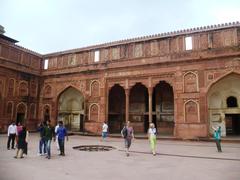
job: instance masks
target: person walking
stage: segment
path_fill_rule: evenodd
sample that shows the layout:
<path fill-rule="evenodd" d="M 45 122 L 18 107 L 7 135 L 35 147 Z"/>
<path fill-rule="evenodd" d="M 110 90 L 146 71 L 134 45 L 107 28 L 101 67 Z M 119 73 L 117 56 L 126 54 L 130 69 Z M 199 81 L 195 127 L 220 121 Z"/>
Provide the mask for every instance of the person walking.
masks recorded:
<path fill-rule="evenodd" d="M 129 156 L 129 151 L 132 141 L 133 138 L 134 140 L 134 132 L 132 127 L 131 126 L 130 121 L 128 121 L 121 131 L 121 134 L 124 139 L 126 151 L 126 156 Z"/>
<path fill-rule="evenodd" d="M 27 133 L 26 128 L 27 127 L 23 126 L 21 131 L 20 132 L 18 136 L 18 140 L 17 147 L 16 156 L 13 157 L 15 158 L 19 158 L 17 157 L 23 158 L 23 153 L 25 146 L 26 141 L 26 137 Z"/>
<path fill-rule="evenodd" d="M 57 135 L 58 139 L 57 139 L 59 146 L 60 150 L 60 154 L 58 155 L 65 156 L 65 152 L 64 148 L 65 136 L 67 141 L 68 141 L 68 136 L 66 128 L 63 126 L 63 121 L 59 121 L 59 126 L 57 130 Z"/>
<path fill-rule="evenodd" d="M 10 150 L 10 145 L 11 143 L 11 148 L 14 149 L 15 149 L 15 141 L 17 132 L 17 128 L 14 122 L 13 122 L 9 125 L 8 130 L 8 138 L 7 145 L 7 149 Z"/>
<path fill-rule="evenodd" d="M 57 130 L 59 127 L 59 121 L 55 127 L 55 133 L 56 137 L 54 137 L 58 140 Z M 56 140 L 56 144 L 57 150 L 60 150 L 59 144 Z"/>
<path fill-rule="evenodd" d="M 23 154 L 27 155 L 28 151 L 28 147 L 29 137 L 29 132 L 26 128 L 26 135 L 24 147 L 23 152 Z"/>
<path fill-rule="evenodd" d="M 47 154 L 46 158 L 50 159 L 51 157 L 51 142 L 53 137 L 55 142 L 55 133 L 54 129 L 50 124 L 50 120 L 49 120 L 47 121 L 46 122 L 46 126 L 44 128 L 44 132 L 46 143 L 46 148 Z"/>
<path fill-rule="evenodd" d="M 212 127 L 213 131 L 214 129 L 214 134 L 213 134 L 216 144 L 218 152 L 222 152 L 221 145 L 221 126 L 219 126 L 216 128 Z"/>
<path fill-rule="evenodd" d="M 102 128 L 102 140 L 105 141 L 107 137 L 108 131 L 108 126 L 106 122 L 104 122 Z"/>
<path fill-rule="evenodd" d="M 38 155 L 42 155 L 46 154 L 46 145 L 45 132 L 44 128 L 46 125 L 46 123 L 45 122 L 41 122 L 38 127 L 39 135 L 40 133 L 39 146 L 39 150 Z"/>
<path fill-rule="evenodd" d="M 156 154 L 156 129 L 154 123 L 150 123 L 150 126 L 148 130 L 148 138 L 150 143 L 150 147 L 153 155 L 155 156 Z"/>

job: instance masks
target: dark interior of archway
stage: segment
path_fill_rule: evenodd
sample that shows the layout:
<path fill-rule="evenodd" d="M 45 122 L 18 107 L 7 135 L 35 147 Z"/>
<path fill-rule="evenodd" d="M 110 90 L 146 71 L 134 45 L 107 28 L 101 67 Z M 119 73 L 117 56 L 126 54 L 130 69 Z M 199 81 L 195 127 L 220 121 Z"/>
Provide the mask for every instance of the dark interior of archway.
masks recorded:
<path fill-rule="evenodd" d="M 125 103 L 126 105 L 125 98 L 125 93 L 124 89 L 120 86 L 119 85 L 115 85 L 110 89 L 109 94 L 108 113 L 108 118 L 109 132 L 112 133 L 119 133 L 123 127 L 125 120 Z"/>
<path fill-rule="evenodd" d="M 240 135 L 240 114 L 227 114 L 225 115 L 226 123 L 226 134 L 229 135 Z"/>
<path fill-rule="evenodd" d="M 137 83 L 136 85 L 132 87 L 130 91 L 129 104 L 129 118 L 132 123 L 132 124 L 134 127 L 134 131 L 137 133 L 143 133 L 147 132 L 149 124 L 148 111 L 149 107 L 148 106 L 148 90 L 145 86 L 140 83 Z"/>
<path fill-rule="evenodd" d="M 20 124 L 18 123 L 23 124 L 24 122 L 24 118 L 25 114 L 23 113 L 17 113 L 16 124 Z"/>
<path fill-rule="evenodd" d="M 238 99 L 232 96 L 231 96 L 227 98 L 227 107 L 238 107 L 237 100 Z"/>
<path fill-rule="evenodd" d="M 157 128 L 158 134 L 167 135 L 171 135 L 173 134 L 174 124 L 174 99 L 173 90 L 171 86 L 167 83 L 163 81 L 160 81 L 155 87 L 153 91 L 152 103 L 153 115 L 153 122 Z"/>
<path fill-rule="evenodd" d="M 49 109 L 46 109 L 44 113 L 44 120 L 45 122 L 50 120 Z"/>

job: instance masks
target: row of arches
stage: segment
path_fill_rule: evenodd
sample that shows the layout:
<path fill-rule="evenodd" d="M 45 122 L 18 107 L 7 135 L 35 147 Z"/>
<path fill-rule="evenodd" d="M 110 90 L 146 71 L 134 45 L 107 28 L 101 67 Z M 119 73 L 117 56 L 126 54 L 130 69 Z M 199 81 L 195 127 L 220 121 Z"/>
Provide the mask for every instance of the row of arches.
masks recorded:
<path fill-rule="evenodd" d="M 147 132 L 149 121 L 154 123 L 160 133 L 167 134 L 173 134 L 175 124 L 174 103 L 174 94 L 173 87 L 168 83 L 164 81 L 159 81 L 154 87 L 150 88 L 141 83 L 137 83 L 129 89 L 125 89 L 121 84 L 116 84 L 111 87 L 108 92 L 108 96 L 106 120 L 108 121 L 110 133 L 119 133 L 124 123 L 128 118 L 133 123 L 135 131 L 141 133 Z M 238 102 L 240 97 L 239 93 L 240 87 L 239 75 L 234 74 L 230 74 L 219 80 L 208 89 L 206 100 L 208 108 L 207 111 L 209 115 L 208 120 L 202 123 L 209 122 L 209 126 L 220 124 L 230 135 L 230 128 L 233 134 L 240 134 L 240 111 Z M 58 118 L 63 119 L 70 129 L 83 131 L 85 118 L 88 114 L 88 121 L 99 121 L 100 113 L 101 109 L 98 103 L 90 103 L 87 112 L 86 109 L 86 104 L 84 96 L 80 91 L 72 87 L 69 87 L 60 94 L 58 100 Z M 201 107 L 200 99 L 187 99 L 182 105 L 182 107 L 184 118 L 183 123 L 201 123 L 200 119 L 201 113 L 205 112 Z M 232 119 L 228 122 L 228 118 Z"/>
<path fill-rule="evenodd" d="M 29 86 L 29 82 L 24 80 L 19 81 L 18 85 L 16 87 L 16 80 L 14 78 L 10 78 L 8 82 L 6 92 L 6 96 L 8 97 L 12 97 L 16 95 L 16 92 L 18 96 L 28 96 L 28 95 L 32 96 L 36 96 L 37 94 L 37 86 L 36 82 L 32 81 L 30 83 L 30 87 Z M 4 92 L 3 91 L 3 80 L 0 79 L 0 93 Z M 30 89 L 30 92 L 29 90 Z"/>
<path fill-rule="evenodd" d="M 83 130 L 86 109 L 85 100 L 83 94 L 79 91 L 73 87 L 69 87 L 62 92 L 59 96 L 58 101 L 58 119 L 63 120 L 68 128 L 72 130 Z M 174 109 L 173 90 L 171 86 L 167 83 L 162 81 L 154 87 L 151 93 L 153 98 L 152 103 L 152 113 L 153 121 L 159 129 L 161 128 L 167 132 L 167 131 L 172 134 L 174 125 Z M 149 120 L 149 94 L 149 89 L 139 82 L 130 89 L 129 100 L 129 117 L 137 126 L 136 131 L 141 132 L 146 132 L 148 128 Z M 127 120 L 125 119 L 126 115 L 126 102 L 125 91 L 123 87 L 117 84 L 109 90 L 108 105 L 108 111 L 107 118 L 109 125 L 111 133 L 120 132 L 120 130 L 123 126 L 123 123 Z M 88 121 L 92 121 L 99 122 L 100 108 L 98 103 L 91 103 L 88 108 Z"/>
<path fill-rule="evenodd" d="M 108 104 L 108 118 L 109 128 L 111 133 L 119 133 L 123 126 L 126 120 L 126 108 L 130 108 L 127 112 L 130 120 L 133 124 L 136 132 L 143 133 L 147 131 L 149 123 L 149 119 L 154 123 L 160 133 L 173 134 L 174 122 L 174 96 L 173 89 L 170 84 L 169 84 L 164 81 L 160 81 L 154 88 L 149 89 L 141 83 L 137 83 L 130 89 L 129 94 L 129 107 L 126 107 L 126 93 L 124 88 L 116 83 L 109 91 Z M 149 101 L 149 96 L 151 96 L 151 101 Z M 150 119 L 148 116 L 152 116 Z"/>
<path fill-rule="evenodd" d="M 20 123 L 23 124 L 27 123 L 26 120 L 27 119 L 35 119 L 36 117 L 36 105 L 35 103 L 31 103 L 28 108 L 28 105 L 26 103 L 22 102 L 19 103 L 15 105 L 13 101 L 8 101 L 6 107 L 6 117 L 7 117 L 12 120 L 16 119 L 16 123 Z M 16 108 L 16 113 L 14 113 L 14 108 Z"/>

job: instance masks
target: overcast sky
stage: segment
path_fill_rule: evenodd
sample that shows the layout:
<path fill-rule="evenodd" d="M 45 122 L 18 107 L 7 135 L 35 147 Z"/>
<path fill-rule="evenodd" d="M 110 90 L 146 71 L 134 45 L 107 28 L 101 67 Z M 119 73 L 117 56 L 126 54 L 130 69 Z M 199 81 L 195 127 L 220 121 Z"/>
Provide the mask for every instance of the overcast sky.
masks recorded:
<path fill-rule="evenodd" d="M 0 25 L 4 26 L 6 31 L 5 35 L 13 38 L 19 41 L 19 45 L 43 54 L 47 53 L 76 48 L 113 41 L 177 30 L 195 27 L 235 21 L 240 21 L 240 0 L 0 0 Z"/>

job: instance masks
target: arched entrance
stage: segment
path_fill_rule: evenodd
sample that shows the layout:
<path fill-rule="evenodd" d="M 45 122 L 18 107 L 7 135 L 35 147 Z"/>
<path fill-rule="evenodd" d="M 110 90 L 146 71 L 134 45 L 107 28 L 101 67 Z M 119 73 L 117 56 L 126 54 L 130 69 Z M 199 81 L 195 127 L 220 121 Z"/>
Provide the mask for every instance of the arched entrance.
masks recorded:
<path fill-rule="evenodd" d="M 25 120 L 26 120 L 26 116 L 27 108 L 26 104 L 22 103 L 21 103 L 17 105 L 17 111 L 16 120 L 16 124 L 21 123 L 22 124 L 26 123 Z"/>
<path fill-rule="evenodd" d="M 44 114 L 43 113 L 44 118 L 44 122 L 51 120 L 50 119 L 50 109 L 48 105 L 45 105 L 44 108 L 43 112 Z"/>
<path fill-rule="evenodd" d="M 208 107 L 209 117 L 210 133 L 214 133 L 210 127 L 215 126 L 215 127 L 220 125 L 222 128 L 222 134 L 223 136 L 234 135 L 240 135 L 240 108 L 239 104 L 240 98 L 240 75 L 233 73 L 224 77 L 211 86 L 211 87 L 208 92 Z"/>
<path fill-rule="evenodd" d="M 153 92 L 152 102 L 153 104 L 153 122 L 157 128 L 158 132 L 158 134 L 171 135 L 173 135 L 174 127 L 174 95 L 172 86 L 171 86 L 167 83 L 165 81 L 161 81 L 154 87 Z"/>
<path fill-rule="evenodd" d="M 129 118 L 132 123 L 132 124 L 134 127 L 134 131 L 140 133 L 146 133 L 148 129 L 149 124 L 148 111 L 149 108 L 148 103 L 148 90 L 143 84 L 139 83 L 137 83 L 132 87 L 130 91 L 129 106 Z"/>
<path fill-rule="evenodd" d="M 82 94 L 76 89 L 72 87 L 69 87 L 60 94 L 58 101 L 58 120 L 62 120 L 67 128 L 72 131 L 83 131 L 84 129 L 84 98 Z"/>
<path fill-rule="evenodd" d="M 125 120 L 125 107 L 126 101 L 124 88 L 119 85 L 115 85 L 110 89 L 109 93 L 108 106 L 108 116 L 109 132 L 112 133 L 119 133 L 121 130 L 124 124 Z"/>

